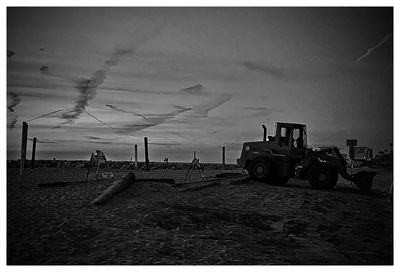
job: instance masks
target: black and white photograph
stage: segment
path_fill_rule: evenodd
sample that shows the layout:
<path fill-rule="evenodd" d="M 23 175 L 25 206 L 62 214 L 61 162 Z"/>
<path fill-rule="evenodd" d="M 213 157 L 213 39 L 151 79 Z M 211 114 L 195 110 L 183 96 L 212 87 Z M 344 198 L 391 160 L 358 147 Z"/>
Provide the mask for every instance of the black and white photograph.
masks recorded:
<path fill-rule="evenodd" d="M 393 183 L 394 107 L 394 6 L 388 6 L 90 6 L 8 6 L 2 10 L 6 15 L 6 130 L 5 209 L 6 265 L 159 265 L 199 266 L 342 265 L 394 265 Z"/>

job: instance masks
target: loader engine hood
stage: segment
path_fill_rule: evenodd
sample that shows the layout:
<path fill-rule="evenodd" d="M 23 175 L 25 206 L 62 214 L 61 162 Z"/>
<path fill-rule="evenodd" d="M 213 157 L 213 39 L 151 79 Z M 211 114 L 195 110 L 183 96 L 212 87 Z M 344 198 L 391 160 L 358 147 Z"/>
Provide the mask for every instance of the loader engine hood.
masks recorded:
<path fill-rule="evenodd" d="M 254 142 L 245 142 L 242 147 L 241 155 L 239 159 L 237 159 L 237 163 L 239 167 L 244 168 L 245 166 L 246 161 L 256 157 L 258 157 L 263 154 L 266 154 L 266 151 L 269 145 L 269 141 L 258 141 Z"/>

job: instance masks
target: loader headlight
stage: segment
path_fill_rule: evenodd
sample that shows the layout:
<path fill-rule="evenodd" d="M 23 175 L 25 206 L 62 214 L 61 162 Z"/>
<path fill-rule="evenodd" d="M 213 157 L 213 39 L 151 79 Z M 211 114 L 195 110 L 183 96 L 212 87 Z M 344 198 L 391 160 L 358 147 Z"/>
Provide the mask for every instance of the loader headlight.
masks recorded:
<path fill-rule="evenodd" d="M 246 145 L 248 146 L 245 146 L 245 150 L 248 151 L 250 151 L 250 146 Z"/>

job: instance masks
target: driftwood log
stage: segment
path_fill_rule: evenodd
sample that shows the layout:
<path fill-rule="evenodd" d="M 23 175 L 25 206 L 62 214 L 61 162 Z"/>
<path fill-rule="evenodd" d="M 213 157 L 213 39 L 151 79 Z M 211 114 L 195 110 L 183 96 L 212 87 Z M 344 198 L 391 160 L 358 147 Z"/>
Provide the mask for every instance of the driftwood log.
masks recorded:
<path fill-rule="evenodd" d="M 135 174 L 131 172 L 130 172 L 121 179 L 114 182 L 112 186 L 111 186 L 101 195 L 92 202 L 93 205 L 103 205 L 105 204 L 115 196 L 132 185 L 135 181 Z"/>

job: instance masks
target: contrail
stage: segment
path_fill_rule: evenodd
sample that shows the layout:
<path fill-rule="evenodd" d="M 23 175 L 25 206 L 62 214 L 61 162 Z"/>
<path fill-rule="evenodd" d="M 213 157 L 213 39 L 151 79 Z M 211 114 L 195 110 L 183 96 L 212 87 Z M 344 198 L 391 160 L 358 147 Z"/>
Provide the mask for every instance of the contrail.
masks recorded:
<path fill-rule="evenodd" d="M 218 107 L 226 102 L 231 99 L 231 95 L 224 94 L 218 95 L 214 95 L 208 92 L 207 91 L 204 86 L 200 84 L 196 84 L 196 85 L 186 88 L 180 90 L 180 92 L 182 92 L 189 95 L 209 97 L 213 100 L 206 104 L 194 105 L 186 115 L 187 116 L 202 118 L 207 118 L 208 116 L 209 111 L 213 110 L 213 109 Z"/>
<path fill-rule="evenodd" d="M 66 109 L 58 109 L 60 110 L 53 111 L 49 113 L 45 114 L 39 116 L 26 121 L 27 122 L 33 121 L 34 120 L 39 119 L 43 117 L 48 116 L 55 113 L 65 110 Z"/>
<path fill-rule="evenodd" d="M 69 110 L 68 108 L 64 107 L 64 109 L 61 109 L 47 113 L 31 119 L 26 121 L 27 122 L 28 122 L 45 117 L 61 111 Z M 110 128 L 115 129 L 109 125 L 92 114 L 90 113 L 85 109 L 83 110 L 90 116 L 96 120 L 104 125 L 105 125 Z"/>
<path fill-rule="evenodd" d="M 84 111 L 90 116 L 99 122 L 108 127 L 112 129 L 115 129 L 109 125 L 96 117 L 95 116 L 91 114 L 85 109 Z"/>
<path fill-rule="evenodd" d="M 10 120 L 7 120 L 7 128 L 8 128 L 12 129 L 16 127 L 15 126 L 17 122 L 17 117 L 14 113 L 14 115 L 8 115 L 7 118 L 8 119 Z"/>
<path fill-rule="evenodd" d="M 272 66 L 270 65 L 261 64 L 249 61 L 245 61 L 240 64 L 251 71 L 257 71 L 272 76 L 270 75 L 280 78 L 284 78 L 285 76 L 284 72 L 280 69 Z"/>
<path fill-rule="evenodd" d="M 391 34 L 386 35 L 379 43 L 372 47 L 367 50 L 367 52 L 362 55 L 358 58 L 357 57 L 356 62 L 358 62 L 372 53 L 378 48 L 388 41 L 393 35 L 393 33 L 389 33 Z"/>
<path fill-rule="evenodd" d="M 148 121 L 150 121 L 150 120 L 146 118 L 146 117 L 141 114 L 137 113 L 133 111 L 129 111 L 121 109 L 118 108 L 110 104 L 108 104 L 104 105 L 116 111 L 118 111 L 131 114 L 137 116 L 139 116 Z"/>
<path fill-rule="evenodd" d="M 222 97 L 215 98 L 215 100 L 214 101 L 209 103 L 210 104 L 202 104 L 194 106 L 193 107 L 191 111 L 189 111 L 187 115 L 192 117 L 201 118 L 207 118 L 208 116 L 209 111 L 210 111 L 216 108 L 230 100 L 232 98 L 229 96 L 220 96 Z"/>
<path fill-rule="evenodd" d="M 179 106 L 173 106 L 178 110 L 173 111 L 169 113 L 155 114 L 148 114 L 149 120 L 152 124 L 157 125 L 161 124 L 170 119 L 171 119 L 180 114 L 187 111 L 192 110 L 192 108 L 190 108 Z"/>
<path fill-rule="evenodd" d="M 9 92 L 8 94 L 7 107 L 10 112 L 14 112 L 14 107 L 18 105 L 21 101 L 21 100 L 18 94 L 12 93 L 14 92 Z"/>
<path fill-rule="evenodd" d="M 196 85 L 182 89 L 180 91 L 185 93 L 199 95 L 197 94 L 202 94 L 204 90 L 204 87 L 200 84 L 196 84 Z"/>
<path fill-rule="evenodd" d="M 58 74 L 52 73 L 54 72 L 49 71 L 49 67 L 47 66 L 41 66 L 40 69 L 42 73 L 43 74 L 47 76 L 59 78 L 69 80 L 77 83 L 82 80 L 87 79 L 87 78 L 77 76 L 73 76 Z"/>
<path fill-rule="evenodd" d="M 15 126 L 17 122 L 17 114 L 13 113 L 15 112 L 14 107 L 16 107 L 21 101 L 19 95 L 12 92 L 9 92 L 7 95 L 7 108 L 12 114 L 8 114 L 7 117 L 7 128 L 13 129 Z"/>
<path fill-rule="evenodd" d="M 156 36 L 165 27 L 160 27 L 160 28 L 139 40 L 137 44 L 133 46 L 125 47 L 116 46 L 113 52 L 110 57 L 106 60 L 101 68 L 92 74 L 91 78 L 75 77 L 61 76 L 54 74 L 48 72 L 48 67 L 43 65 L 40 69 L 44 73 L 49 75 L 72 80 L 78 83 L 75 87 L 79 91 L 79 95 L 75 104 L 74 108 L 68 112 L 64 113 L 61 117 L 63 119 L 67 119 L 67 122 L 63 125 L 71 123 L 78 118 L 81 113 L 83 113 L 88 105 L 88 101 L 92 99 L 96 96 L 96 90 L 100 85 L 104 83 L 107 74 L 111 69 L 113 67 L 119 64 L 120 61 L 133 53 L 141 44 L 145 43 Z"/>
<path fill-rule="evenodd" d="M 169 113 L 159 114 L 151 114 L 147 115 L 149 118 L 149 123 L 143 124 L 134 124 L 124 125 L 123 127 L 117 128 L 117 133 L 123 134 L 127 134 L 136 132 L 145 129 L 149 127 L 156 126 L 162 124 L 180 114 L 186 111 L 191 110 L 191 108 L 189 108 L 178 106 L 174 106 L 177 110 L 173 111 Z"/>
<path fill-rule="evenodd" d="M 47 139 L 37 139 L 36 142 L 39 143 L 57 143 L 56 141 L 52 141 Z M 33 138 L 28 138 L 29 141 L 33 141 Z"/>

